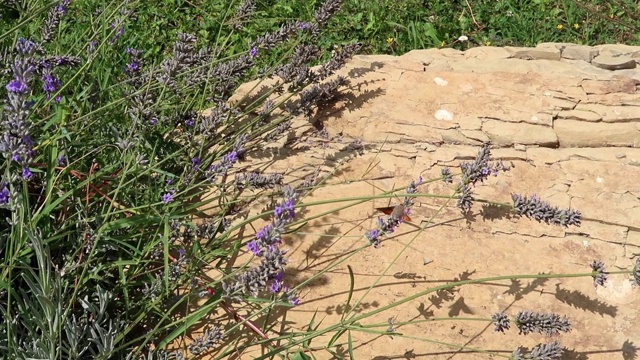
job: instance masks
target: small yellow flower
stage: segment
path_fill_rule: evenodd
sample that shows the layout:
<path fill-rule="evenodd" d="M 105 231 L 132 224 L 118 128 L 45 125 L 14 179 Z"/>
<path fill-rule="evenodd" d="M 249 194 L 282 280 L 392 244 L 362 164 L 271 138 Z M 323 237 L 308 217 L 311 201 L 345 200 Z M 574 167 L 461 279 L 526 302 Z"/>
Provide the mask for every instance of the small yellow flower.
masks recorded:
<path fill-rule="evenodd" d="M 490 41 L 486 41 L 485 44 L 485 46 L 490 46 L 491 44 L 491 42 Z"/>
<path fill-rule="evenodd" d="M 447 43 L 443 40 L 440 45 L 440 47 L 444 47 L 446 44 Z"/>
<path fill-rule="evenodd" d="M 609 15 L 610 18 L 614 18 L 614 14 L 612 13 L 610 14 Z"/>
<path fill-rule="evenodd" d="M 562 29 L 563 27 L 563 25 L 561 24 L 559 24 L 555 27 L 558 29 Z"/>
<path fill-rule="evenodd" d="M 392 37 L 388 37 L 390 38 L 387 38 L 386 42 L 389 44 L 391 44 L 396 40 Z"/>
<path fill-rule="evenodd" d="M 576 30 L 577 29 L 581 27 L 580 26 L 578 23 L 574 23 L 573 26 Z"/>

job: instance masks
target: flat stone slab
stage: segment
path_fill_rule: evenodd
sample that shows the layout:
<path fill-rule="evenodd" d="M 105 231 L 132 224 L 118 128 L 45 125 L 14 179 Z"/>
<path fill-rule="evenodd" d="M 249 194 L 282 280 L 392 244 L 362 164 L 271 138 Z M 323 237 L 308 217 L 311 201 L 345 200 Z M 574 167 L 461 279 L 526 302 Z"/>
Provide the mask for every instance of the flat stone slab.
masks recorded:
<path fill-rule="evenodd" d="M 374 208 L 400 202 L 396 197 L 364 202 L 339 202 L 305 207 L 301 212 L 303 219 L 310 219 L 307 227 L 285 237 L 285 247 L 291 249 L 286 281 L 294 285 L 312 277 L 337 260 L 351 256 L 300 290 L 301 305 L 288 311 L 277 327 L 278 335 L 306 329 L 314 314 L 323 327 L 341 321 L 350 284 L 349 267 L 355 274 L 354 301 L 368 293 L 354 310 L 359 314 L 376 309 L 425 289 L 461 279 L 516 274 L 589 272 L 592 260 L 602 260 L 610 270 L 631 269 L 640 251 L 640 173 L 640 73 L 637 69 L 607 70 L 598 66 L 605 55 L 623 61 L 636 55 L 640 48 L 620 46 L 581 47 L 570 44 L 549 44 L 533 49 L 474 48 L 464 52 L 450 49 L 417 50 L 401 56 L 357 56 L 339 73 L 351 79 L 351 86 L 339 100 L 323 109 L 315 120 L 325 128 L 319 134 L 305 118 L 294 120 L 295 146 L 274 145 L 272 154 L 248 154 L 248 167 L 284 173 L 286 182 L 295 185 L 311 179 L 326 179 L 302 201 L 307 204 L 334 199 L 372 196 L 396 188 L 403 188 L 419 176 L 438 179 L 442 167 L 473 159 L 482 143 L 491 140 L 493 159 L 515 164 L 514 170 L 491 178 L 473 190 L 476 198 L 509 203 L 511 193 L 537 196 L 558 207 L 570 207 L 584 214 L 581 227 L 561 228 L 492 213 L 491 208 L 476 202 L 468 219 L 443 198 L 418 198 L 411 214 L 412 222 L 404 224 L 378 248 L 358 249 L 365 245 L 364 232 L 375 227 L 379 214 Z M 556 338 L 566 347 L 591 360 L 623 359 L 621 348 L 640 345 L 640 291 L 632 286 L 628 276 L 611 275 L 606 285 L 595 289 L 591 278 L 506 281 L 458 287 L 450 292 L 434 292 L 362 321 L 363 325 L 386 322 L 392 317 L 396 323 L 441 317 L 455 318 L 449 321 L 425 321 L 395 329 L 400 334 L 508 353 L 520 346 L 531 347 L 554 339 L 536 335 L 521 336 L 514 330 L 495 334 L 489 322 L 459 320 L 455 317 L 489 319 L 494 312 L 505 311 L 512 316 L 520 310 L 553 312 L 570 317 L 573 331 Z M 400 337 L 352 332 L 357 359 L 433 358 L 438 359 L 487 359 L 487 354 L 455 353 L 455 349 Z M 422 194 L 451 195 L 452 186 L 436 180 L 419 188 Z M 419 227 L 429 220 L 439 224 L 422 231 Z M 259 355 L 259 348 L 242 353 L 249 358 Z M 332 333 L 318 340 L 316 345 L 325 345 Z M 326 352 L 313 353 L 320 359 L 331 358 Z M 256 84 L 243 85 L 238 97 Z M 243 234 L 249 239 L 254 233 L 248 227 Z M 264 204 L 256 204 L 254 211 L 263 210 Z"/>

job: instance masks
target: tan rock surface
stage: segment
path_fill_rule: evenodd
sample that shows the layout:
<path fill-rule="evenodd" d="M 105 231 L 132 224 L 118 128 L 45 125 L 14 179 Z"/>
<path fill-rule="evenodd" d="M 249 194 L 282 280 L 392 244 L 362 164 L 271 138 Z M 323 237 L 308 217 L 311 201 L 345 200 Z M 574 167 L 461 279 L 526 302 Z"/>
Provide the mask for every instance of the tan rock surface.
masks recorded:
<path fill-rule="evenodd" d="M 345 309 L 349 287 L 348 265 L 355 275 L 353 304 L 364 295 L 355 308 L 356 316 L 451 281 L 516 274 L 559 273 L 589 273 L 592 260 L 604 261 L 609 271 L 630 270 L 640 250 L 640 104 L 639 70 L 606 71 L 585 61 L 600 56 L 631 58 L 640 48 L 618 46 L 580 47 L 569 44 L 548 44 L 534 49 L 474 48 L 464 52 L 449 49 L 414 51 L 402 56 L 358 56 L 340 73 L 352 78 L 351 94 L 338 101 L 319 118 L 329 136 L 325 139 L 303 135 L 295 150 L 281 149 L 278 158 L 252 158 L 252 166 L 268 165 L 268 170 L 286 172 L 288 182 L 299 183 L 318 169 L 322 175 L 341 162 L 324 184 L 302 200 L 305 205 L 324 200 L 373 196 L 394 188 L 401 189 L 421 174 L 425 179 L 439 178 L 441 166 L 472 160 L 483 141 L 491 140 L 493 159 L 514 163 L 515 168 L 476 187 L 475 197 L 510 204 L 510 193 L 536 195 L 556 206 L 577 209 L 584 215 L 581 227 L 561 228 L 507 216 L 476 202 L 471 218 L 464 218 L 446 199 L 427 197 L 434 194 L 451 195 L 452 187 L 439 181 L 425 184 L 412 212 L 413 223 L 404 224 L 377 249 L 365 247 L 364 231 L 375 227 L 377 206 L 398 203 L 399 199 L 378 199 L 344 208 L 358 200 L 304 207 L 303 213 L 309 225 L 284 239 L 291 252 L 286 281 L 294 285 L 311 278 L 341 259 L 346 259 L 300 288 L 301 305 L 282 314 L 271 336 L 305 330 L 314 315 L 321 329 L 339 322 Z M 375 330 L 383 331 L 390 317 L 397 323 L 413 321 L 418 323 L 395 327 L 402 337 L 352 332 L 356 359 L 488 359 L 490 355 L 463 351 L 432 342 L 437 341 L 508 355 L 519 346 L 531 347 L 553 339 L 539 335 L 519 335 L 513 328 L 505 334 L 494 333 L 491 323 L 469 319 L 489 319 L 494 312 L 504 311 L 512 317 L 520 310 L 549 311 L 570 317 L 574 331 L 556 337 L 564 346 L 576 352 L 580 359 L 630 359 L 621 351 L 626 341 L 640 347 L 640 290 L 631 285 L 628 275 L 610 275 L 607 286 L 594 288 L 591 277 L 541 280 L 526 279 L 460 286 L 451 291 L 437 291 L 360 321 L 360 325 L 383 324 Z M 365 153 L 354 158 L 348 150 L 352 139 L 361 139 Z M 238 358 L 254 359 L 260 350 L 244 351 Z M 312 346 L 324 346 L 332 333 L 312 342 Z M 346 333 L 336 351 L 346 356 Z M 331 359 L 329 353 L 318 350 L 313 355 L 320 359 Z M 299 120 L 298 135 L 312 128 Z M 337 212 L 314 219 L 317 214 L 341 208 Z M 420 229 L 431 218 L 437 224 Z M 250 238 L 254 230 L 247 228 L 244 235 Z"/>

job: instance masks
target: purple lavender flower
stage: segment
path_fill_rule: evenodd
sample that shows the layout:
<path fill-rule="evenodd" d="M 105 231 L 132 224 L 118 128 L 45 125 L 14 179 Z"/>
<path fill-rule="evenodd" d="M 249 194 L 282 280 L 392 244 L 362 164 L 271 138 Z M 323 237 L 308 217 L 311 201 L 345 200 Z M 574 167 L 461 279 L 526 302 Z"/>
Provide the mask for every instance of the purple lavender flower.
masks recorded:
<path fill-rule="evenodd" d="M 498 332 L 503 332 L 504 334 L 504 331 L 509 329 L 510 328 L 510 324 L 509 319 L 507 315 L 503 313 L 497 313 L 492 315 L 492 321 L 495 326 L 495 331 Z"/>
<path fill-rule="evenodd" d="M 270 289 L 270 290 L 273 294 L 277 294 L 278 293 L 282 290 L 283 284 L 282 282 L 274 279 L 271 284 Z"/>
<path fill-rule="evenodd" d="M 64 165 L 66 161 L 66 157 L 64 155 L 61 155 L 57 158 L 57 162 L 58 166 L 64 166 Z"/>
<path fill-rule="evenodd" d="M 529 311 L 521 311 L 516 315 L 515 323 L 520 331 L 520 333 L 526 335 L 530 333 L 540 333 L 549 336 L 555 335 L 561 332 L 568 332 L 572 329 L 569 320 L 566 316 L 561 318 L 559 315 L 551 313 L 537 313 Z"/>
<path fill-rule="evenodd" d="M 8 188 L 8 183 L 6 182 L 2 182 L 0 186 L 0 206 L 8 205 L 9 204 L 10 196 L 10 192 Z"/>
<path fill-rule="evenodd" d="M 365 233 L 365 238 L 375 247 L 373 248 L 378 248 L 379 246 L 379 239 L 382 235 L 382 234 L 380 229 L 370 229 L 372 230 L 367 230 Z"/>
<path fill-rule="evenodd" d="M 217 164 L 211 165 L 206 174 L 208 180 L 214 182 L 215 182 L 217 177 L 226 175 L 226 174 L 230 169 L 238 160 L 244 152 L 244 144 L 246 143 L 247 139 L 246 135 L 241 135 L 238 139 L 235 144 L 232 151 L 224 156 L 222 160 Z"/>
<path fill-rule="evenodd" d="M 60 0 L 58 4 L 52 7 L 47 17 L 46 17 L 42 31 L 41 40 L 42 43 L 48 43 L 52 38 L 53 34 L 57 29 L 61 19 L 66 15 L 67 11 L 67 7 L 69 4 L 69 0 Z"/>
<path fill-rule="evenodd" d="M 304 30 L 308 28 L 302 25 L 305 23 L 298 21 L 283 24 L 277 31 L 271 33 L 267 33 L 259 37 L 254 41 L 249 43 L 249 48 L 258 48 L 268 50 L 275 48 L 279 44 L 283 43 L 291 38 L 292 35 Z"/>
<path fill-rule="evenodd" d="M 96 49 L 97 41 L 90 41 L 87 45 L 87 51 L 89 54 L 93 54 L 94 53 Z"/>
<path fill-rule="evenodd" d="M 469 185 L 467 184 L 475 185 L 477 181 L 483 182 L 491 174 L 497 175 L 500 171 L 505 172 L 510 170 L 513 166 L 510 167 L 505 165 L 500 161 L 492 164 L 489 163 L 490 153 L 489 143 L 485 143 L 478 153 L 474 162 L 463 162 L 459 165 L 462 171 L 462 179 L 461 181 L 463 185 Z"/>
<path fill-rule="evenodd" d="M 217 326 L 212 328 L 207 327 L 202 335 L 198 337 L 191 343 L 187 347 L 191 354 L 197 356 L 202 354 L 206 352 L 211 349 L 223 340 L 224 337 L 219 328 Z"/>
<path fill-rule="evenodd" d="M 50 99 L 51 95 L 57 91 L 60 87 L 62 85 L 61 81 L 54 76 L 49 68 L 45 68 L 42 75 L 41 79 L 43 83 L 43 89 L 46 95 L 47 99 Z M 56 102 L 60 102 L 60 96 L 56 96 Z"/>
<path fill-rule="evenodd" d="M 164 60 L 160 66 L 161 70 L 158 79 L 161 83 L 165 84 L 177 90 L 178 82 L 178 76 L 186 70 L 198 67 L 203 59 L 198 55 L 195 45 L 197 41 L 196 37 L 190 34 L 182 33 L 178 33 L 176 43 L 175 41 L 173 52 L 173 57 Z"/>
<path fill-rule="evenodd" d="M 298 306 L 300 304 L 300 300 L 296 295 L 295 293 L 290 290 L 288 286 L 284 285 L 282 289 L 283 294 L 282 297 L 284 300 L 288 302 L 294 306 Z"/>
<path fill-rule="evenodd" d="M 591 268 L 594 273 L 592 276 L 594 280 L 594 287 L 600 286 L 604 286 L 605 283 L 607 279 L 607 275 L 608 273 L 606 272 L 604 263 L 602 261 L 598 261 L 594 260 L 590 265 Z"/>
<path fill-rule="evenodd" d="M 258 253 L 262 254 L 262 250 L 281 243 L 281 235 L 285 230 L 285 225 L 295 218 L 294 206 L 297 195 L 294 188 L 286 186 L 284 192 L 285 200 L 274 208 L 274 219 L 271 224 L 266 225 L 256 233 L 256 238 L 253 242 L 249 243 L 249 250 L 257 255 Z"/>
<path fill-rule="evenodd" d="M 133 77 L 139 74 L 144 64 L 144 60 L 142 58 L 142 51 L 135 49 L 127 47 L 125 51 L 129 57 L 129 61 L 126 65 L 123 71 L 130 77 Z"/>
<path fill-rule="evenodd" d="M 261 256 L 262 254 L 262 250 L 257 241 L 255 240 L 251 240 L 247 245 L 248 250 L 252 252 L 255 256 Z"/>
<path fill-rule="evenodd" d="M 236 15 L 234 20 L 233 18 L 233 25 L 236 30 L 240 30 L 243 28 L 242 21 L 248 17 L 254 12 L 256 8 L 255 4 L 253 0 L 244 0 L 240 5 L 237 10 Z"/>
<path fill-rule="evenodd" d="M 264 175 L 257 172 L 249 172 L 247 173 L 236 174 L 235 181 L 235 185 L 238 190 L 242 190 L 248 187 L 250 189 L 272 189 L 277 186 L 282 185 L 283 179 L 282 174 L 277 173 L 268 175 Z"/>
<path fill-rule="evenodd" d="M 512 194 L 513 206 L 513 211 L 520 216 L 524 215 L 528 218 L 533 219 L 539 222 L 544 222 L 548 224 L 567 227 L 571 225 L 580 226 L 581 220 L 581 214 L 579 211 L 568 209 L 561 209 L 552 206 L 548 203 L 540 200 L 534 195 L 529 198 L 516 194 Z"/>
<path fill-rule="evenodd" d="M 166 204 L 167 204 L 173 200 L 173 197 L 175 193 L 175 190 L 171 190 L 173 191 L 168 192 L 163 195 L 162 196 L 162 201 Z"/>
<path fill-rule="evenodd" d="M 252 58 L 255 58 L 257 55 L 258 51 L 257 47 L 252 47 L 249 52 L 249 56 Z"/>
<path fill-rule="evenodd" d="M 330 60 L 322 64 L 318 72 L 318 79 L 321 80 L 325 79 L 334 74 L 337 70 L 341 68 L 345 65 L 347 61 L 351 59 L 354 55 L 358 53 L 362 47 L 362 43 L 357 42 L 344 45 L 340 50 L 333 53 Z"/>
<path fill-rule="evenodd" d="M 458 199 L 456 203 L 456 207 L 460 209 L 465 213 L 470 211 L 473 204 L 474 199 L 473 195 L 473 191 L 469 185 L 462 185 L 458 190 L 459 195 Z"/>
<path fill-rule="evenodd" d="M 16 49 L 17 53 L 12 66 L 13 74 L 13 78 L 6 87 L 8 99 L 5 109 L 6 118 L 2 123 L 2 135 L 0 138 L 0 152 L 7 158 L 20 163 L 22 167 L 27 166 L 31 160 L 33 153 L 32 149 L 34 145 L 30 135 L 31 129 L 31 125 L 28 118 L 33 103 L 28 100 L 29 88 L 29 82 L 36 70 L 36 62 L 33 56 L 41 49 L 36 44 L 28 40 L 21 38 L 17 40 Z"/>
<path fill-rule="evenodd" d="M 31 179 L 33 174 L 32 173 L 28 167 L 23 167 L 22 170 L 22 178 L 26 180 L 27 180 Z"/>
<path fill-rule="evenodd" d="M 319 26 L 323 26 L 327 24 L 330 18 L 340 9 L 342 0 L 328 0 L 323 3 L 319 9 L 315 12 L 314 17 L 316 21 Z"/>
<path fill-rule="evenodd" d="M 124 33 L 125 29 L 123 20 L 119 18 L 116 18 L 109 26 L 110 29 L 115 31 L 112 38 L 109 41 L 110 44 L 115 44 L 120 38 Z"/>
<path fill-rule="evenodd" d="M 26 83 L 20 79 L 18 78 L 14 78 L 16 79 L 10 81 L 6 87 L 7 91 L 18 95 L 23 95 L 27 93 L 28 89 L 28 87 Z"/>
<path fill-rule="evenodd" d="M 526 359 L 537 360 L 558 360 L 562 359 L 563 350 L 558 340 L 550 343 L 544 344 L 540 344 L 534 347 L 528 355 Z"/>
<path fill-rule="evenodd" d="M 229 283 L 223 283 L 224 297 L 234 301 L 241 301 L 240 295 L 249 295 L 256 296 L 262 291 L 267 289 L 274 294 L 282 293 L 283 297 L 294 304 L 295 296 L 284 283 L 284 270 L 287 260 L 284 256 L 287 250 L 281 250 L 278 246 L 281 242 L 281 235 L 286 224 L 293 220 L 292 206 L 297 196 L 295 189 L 287 186 L 284 190 L 285 198 L 274 211 L 274 218 L 271 224 L 267 225 L 257 232 L 256 238 L 247 244 L 248 249 L 255 255 L 262 258 L 261 263 L 256 267 L 248 269 L 233 282 Z"/>

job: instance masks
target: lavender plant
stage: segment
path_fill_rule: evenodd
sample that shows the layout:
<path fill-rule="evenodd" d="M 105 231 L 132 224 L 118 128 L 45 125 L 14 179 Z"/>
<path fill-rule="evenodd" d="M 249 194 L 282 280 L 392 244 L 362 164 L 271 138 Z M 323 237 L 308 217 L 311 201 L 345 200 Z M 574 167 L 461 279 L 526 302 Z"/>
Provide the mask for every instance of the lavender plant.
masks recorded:
<path fill-rule="evenodd" d="M 279 247 L 281 236 L 295 216 L 296 189 L 284 185 L 282 175 L 240 171 L 237 167 L 249 154 L 287 131 L 291 119 L 301 113 L 310 114 L 348 81 L 324 82 L 358 50 L 358 46 L 348 47 L 313 72 L 310 68 L 320 62 L 322 53 L 315 43 L 341 3 L 331 0 L 320 6 L 312 19 L 288 21 L 275 30 L 249 40 L 230 44 L 223 37 L 237 37 L 256 9 L 252 1 L 225 3 L 237 13 L 229 18 L 221 12 L 219 39 L 180 32 L 166 54 L 155 53 L 137 23 L 139 2 L 101 3 L 61 0 L 23 8 L 16 5 L 12 31 L 16 38 L 1 37 L 2 54 L 3 108 L 0 118 L 0 149 L 4 164 L 0 173 L 0 253 L 3 260 L 0 295 L 0 353 L 9 358 L 126 359 L 179 359 L 208 352 L 243 325 L 233 307 L 241 303 L 252 303 L 255 297 L 267 297 L 271 302 L 294 306 L 299 302 L 290 284 L 285 284 L 286 251 Z M 240 248 L 234 230 L 249 223 L 232 217 L 240 197 L 247 199 L 276 195 L 284 190 L 285 200 L 273 210 L 275 222 L 260 231 L 248 247 L 261 261 L 257 267 L 221 267 L 221 278 L 208 281 L 203 271 L 214 262 L 225 264 Z M 286 93 L 286 104 L 264 99 L 245 105 L 228 101 L 239 85 L 255 77 L 281 77 L 274 91 Z M 176 350 L 163 349 L 186 331 L 207 310 L 223 309 L 231 315 L 227 321 L 214 325 L 189 346 Z M 211 218 L 196 223 L 195 210 L 207 206 L 214 208 Z M 291 56 L 274 64 L 270 53 L 290 51 Z M 198 309 L 193 304 L 204 296 L 208 304 Z M 289 109 L 278 117 L 270 116 L 277 108 Z M 257 111 L 262 115 L 253 119 L 247 114 Z M 303 95 L 311 88 L 315 95 Z"/>

